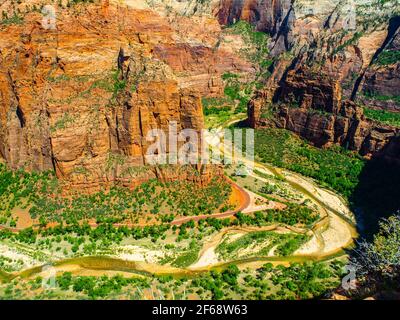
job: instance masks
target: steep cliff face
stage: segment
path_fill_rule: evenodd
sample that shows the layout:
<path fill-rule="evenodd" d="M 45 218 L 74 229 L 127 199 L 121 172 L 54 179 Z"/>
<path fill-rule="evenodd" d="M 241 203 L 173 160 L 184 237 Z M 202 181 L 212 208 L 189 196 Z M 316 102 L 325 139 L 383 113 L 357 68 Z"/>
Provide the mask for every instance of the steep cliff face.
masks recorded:
<path fill-rule="evenodd" d="M 170 121 L 177 121 L 178 129 L 190 127 L 200 129 L 203 125 L 201 97 L 217 97 L 223 94 L 224 84 L 220 76 L 227 72 L 245 74 L 247 79 L 254 79 L 257 68 L 240 53 L 249 49 L 240 36 L 225 31 L 224 27 L 241 19 L 248 21 L 271 36 L 268 46 L 272 63 L 261 82 L 265 86 L 256 93 L 249 106 L 249 121 L 254 126 L 275 125 L 292 130 L 320 146 L 340 143 L 369 156 L 377 152 L 397 135 L 398 129 L 366 119 L 361 106 L 399 112 L 399 6 L 398 1 L 330 0 L 319 1 L 303 0 L 247 0 L 179 1 L 175 0 L 133 1 L 98 0 L 93 3 L 69 1 L 49 1 L 55 6 L 57 19 L 55 28 L 45 29 L 42 24 L 41 6 L 48 1 L 32 0 L 19 3 L 4 1 L 0 6 L 3 15 L 0 28 L 0 157 L 15 168 L 23 167 L 33 170 L 56 170 L 58 176 L 78 184 L 112 181 L 130 166 L 144 166 L 144 153 L 149 144 L 145 137 L 148 130 L 155 128 L 166 129 Z"/>
<path fill-rule="evenodd" d="M 221 0 L 216 14 L 220 23 L 224 25 L 228 25 L 236 22 L 240 20 L 245 20 L 256 26 L 257 30 L 266 32 L 276 36 L 289 22 L 289 18 L 292 7 L 291 6 L 291 0 L 265 0 L 261 1 L 253 0 Z"/>
<path fill-rule="evenodd" d="M 156 128 L 167 130 L 170 121 L 177 121 L 178 130 L 185 128 L 201 129 L 203 125 L 201 95 L 221 91 L 217 82 L 213 87 L 213 72 L 225 72 L 225 68 L 229 70 L 241 58 L 233 58 L 218 68 L 200 69 L 200 65 L 213 65 L 208 62 L 221 61 L 222 52 L 214 53 L 201 43 L 196 48 L 189 43 L 177 44 L 175 38 L 179 36 L 165 17 L 150 9 L 139 9 L 111 4 L 107 1 L 91 4 L 71 5 L 57 8 L 57 24 L 55 29 L 44 29 L 41 23 L 43 17 L 33 6 L 41 1 L 33 1 L 31 6 L 20 7 L 20 19 L 0 24 L 0 156 L 13 168 L 25 168 L 31 170 L 55 170 L 57 176 L 78 185 L 83 184 L 89 186 L 120 179 L 130 167 L 140 167 L 145 165 L 144 153 L 151 142 L 145 140 L 148 130 Z M 178 71 L 198 72 L 198 68 L 203 73 L 200 83 L 202 90 L 194 90 L 190 83 L 184 83 Z M 162 48 L 172 48 L 168 53 L 178 52 L 178 57 L 164 58 Z M 182 48 L 190 53 L 200 52 L 198 56 L 189 58 L 181 52 Z M 198 32 L 193 30 L 192 39 L 196 39 Z"/>
<path fill-rule="evenodd" d="M 400 4 L 396 1 L 379 2 L 351 1 L 324 1 L 318 2 L 299 0 L 291 3 L 283 23 L 276 29 L 265 29 L 273 35 L 270 47 L 274 62 L 271 68 L 271 76 L 267 79 L 265 87 L 255 95 L 249 106 L 249 122 L 253 127 L 273 125 L 288 129 L 304 137 L 319 146 L 327 146 L 335 143 L 343 145 L 369 156 L 379 153 L 385 145 L 394 140 L 398 133 L 398 128 L 367 119 L 363 113 L 363 106 L 373 109 L 382 109 L 395 112 L 399 110 L 399 82 L 398 41 Z M 265 1 L 272 5 L 276 1 Z M 279 1 L 283 7 L 286 1 Z"/>
<path fill-rule="evenodd" d="M 281 96 L 280 104 L 276 106 L 276 113 L 271 119 L 260 115 L 256 120 L 253 109 L 257 109 L 257 99 L 251 101 L 250 112 L 253 127 L 273 126 L 288 129 L 312 142 L 319 147 L 326 147 L 336 143 L 360 152 L 362 155 L 371 156 L 378 153 L 393 139 L 400 133 L 398 128 L 366 119 L 362 108 L 350 100 L 342 100 L 340 93 L 340 83 L 333 81 L 328 77 L 319 75 L 309 78 L 309 72 L 302 70 L 292 71 L 288 73 L 284 89 L 280 92 Z"/>
<path fill-rule="evenodd" d="M 376 55 L 372 64 L 368 67 L 362 80 L 360 94 L 357 95 L 357 98 L 360 103 L 378 109 L 386 110 L 394 112 L 400 112 L 400 16 L 389 20 L 388 32 L 388 36 L 380 51 Z"/>
<path fill-rule="evenodd" d="M 158 59 L 168 64 L 176 75 L 180 88 L 192 88 L 199 92 L 202 96 L 219 96 L 223 95 L 224 84 L 221 78 L 222 74 L 229 72 L 250 74 L 254 73 L 254 69 L 252 65 L 239 57 L 235 53 L 223 50 L 216 50 L 213 48 L 203 46 L 183 44 L 162 44 L 155 46 L 153 54 Z"/>

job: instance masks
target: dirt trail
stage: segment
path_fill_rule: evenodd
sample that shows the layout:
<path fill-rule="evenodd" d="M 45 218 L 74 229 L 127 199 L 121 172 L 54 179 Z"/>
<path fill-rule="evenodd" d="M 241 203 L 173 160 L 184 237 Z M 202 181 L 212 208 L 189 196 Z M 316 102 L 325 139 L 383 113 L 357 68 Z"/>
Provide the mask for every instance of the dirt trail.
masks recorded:
<path fill-rule="evenodd" d="M 180 218 L 175 220 L 170 223 L 173 225 L 179 225 L 189 221 L 196 221 L 203 220 L 209 218 L 220 218 L 218 219 L 230 217 L 234 215 L 239 212 L 243 211 L 251 205 L 251 196 L 248 191 L 243 188 L 239 186 L 231 180 L 227 178 L 228 181 L 231 185 L 238 199 L 239 204 L 236 209 L 225 212 L 207 215 L 203 215 Z"/>

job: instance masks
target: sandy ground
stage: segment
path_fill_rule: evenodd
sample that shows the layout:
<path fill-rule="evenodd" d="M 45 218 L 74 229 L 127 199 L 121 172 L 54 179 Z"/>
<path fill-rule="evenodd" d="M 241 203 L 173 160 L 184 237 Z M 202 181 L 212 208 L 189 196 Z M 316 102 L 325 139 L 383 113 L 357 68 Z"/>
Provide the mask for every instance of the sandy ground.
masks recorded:
<path fill-rule="evenodd" d="M 308 255 L 315 254 L 316 251 L 322 251 L 323 248 L 321 248 L 320 244 L 316 236 L 314 235 L 308 242 L 303 245 L 297 250 L 294 253 L 294 255 Z"/>
<path fill-rule="evenodd" d="M 29 268 L 39 264 L 41 264 L 42 263 L 32 258 L 28 255 L 19 252 L 14 248 L 13 248 L 8 245 L 0 243 L 0 256 L 6 257 L 13 260 L 19 260 L 23 261 L 24 265 L 25 268 Z"/>
<path fill-rule="evenodd" d="M 352 240 L 352 234 L 350 229 L 348 228 L 346 223 L 336 215 L 330 215 L 330 226 L 326 231 L 321 234 L 325 244 L 323 251 L 323 253 L 330 253 L 335 251 L 339 248 L 343 248 L 350 244 Z"/>
<path fill-rule="evenodd" d="M 194 264 L 190 266 L 190 269 L 204 268 L 210 266 L 220 263 L 219 262 L 218 256 L 215 251 L 215 246 L 212 247 L 208 248 L 201 255 L 200 259 Z"/>
<path fill-rule="evenodd" d="M 278 246 L 275 246 L 273 247 L 269 250 L 268 255 L 270 257 L 275 256 L 275 251 Z"/>
<path fill-rule="evenodd" d="M 336 211 L 350 219 L 355 222 L 354 216 L 347 206 L 344 200 L 338 195 L 330 191 L 317 186 L 316 184 L 310 181 L 304 177 L 300 177 L 299 175 L 290 173 L 286 171 L 282 171 L 282 172 L 287 180 L 298 184 L 304 188 L 308 191 L 313 194 L 313 196 L 323 203 L 328 207 Z"/>
<path fill-rule="evenodd" d="M 246 232 L 235 232 L 233 233 L 227 233 L 226 237 L 223 238 L 224 241 L 226 241 L 226 243 L 230 243 L 236 240 L 246 234 Z"/>
<path fill-rule="evenodd" d="M 254 193 L 250 191 L 245 189 L 245 191 L 249 194 L 250 198 L 250 204 L 246 208 L 242 210 L 242 213 L 250 213 L 264 210 L 273 209 L 283 209 L 285 206 L 283 204 L 273 201 L 271 201 L 261 197 Z M 256 202 L 258 201 L 263 204 L 257 206 Z"/>
<path fill-rule="evenodd" d="M 124 245 L 126 246 L 121 246 L 116 249 L 118 253 L 113 256 L 123 260 L 130 261 L 140 261 L 148 263 L 155 263 L 165 256 L 165 252 L 161 250 L 152 250 L 138 246 L 132 245 Z"/>
<path fill-rule="evenodd" d="M 33 225 L 34 221 L 30 216 L 29 211 L 29 209 L 16 209 L 16 214 L 15 212 L 14 216 L 17 217 L 17 223 L 16 227 L 22 229 L 27 228 Z"/>
<path fill-rule="evenodd" d="M 337 214 L 336 212 L 347 218 L 351 221 L 355 221 L 354 215 L 352 213 L 348 208 L 344 200 L 338 195 L 330 191 L 317 186 L 317 185 L 306 178 L 282 170 L 282 174 L 284 174 L 287 180 L 296 183 L 305 189 L 326 206 L 326 211 L 329 216 L 329 225 L 326 231 L 321 232 L 321 236 L 324 247 L 320 248 L 318 239 L 314 237 L 307 243 L 300 248 L 296 254 L 313 254 L 318 253 L 323 254 L 334 253 L 349 245 L 356 236 L 355 228 Z"/>
<path fill-rule="evenodd" d="M 124 3 L 128 6 L 134 9 L 148 9 L 150 8 L 148 4 L 144 1 L 140 0 L 111 0 L 110 3 L 115 3 L 121 5 L 119 4 Z"/>
<path fill-rule="evenodd" d="M 261 228 L 257 227 L 236 227 L 223 230 L 217 234 L 211 239 L 205 243 L 199 255 L 199 260 L 188 268 L 191 270 L 200 269 L 198 270 L 204 269 L 211 266 L 217 265 L 224 262 L 223 260 L 219 259 L 218 255 L 215 251 L 216 247 L 223 241 L 225 241 L 229 243 L 239 238 L 249 232 L 260 231 L 269 231 L 274 230 L 280 233 L 285 233 L 290 232 L 290 230 L 274 225 L 269 225 Z M 253 251 L 261 249 L 262 243 L 253 247 L 244 248 L 238 252 L 238 256 L 242 256 L 252 252 Z M 274 256 L 274 248 L 272 248 L 268 256 Z"/>
<path fill-rule="evenodd" d="M 264 167 L 258 167 L 260 166 L 256 167 L 256 170 L 260 172 L 270 176 L 273 177 L 274 175 L 274 173 L 270 170 L 269 169 Z M 249 175 L 255 176 L 254 175 L 254 174 L 255 173 Z M 255 177 L 259 178 L 260 177 L 256 176 Z"/>
<path fill-rule="evenodd" d="M 41 272 L 35 273 L 29 277 L 37 278 L 35 277 L 40 276 L 47 278 L 56 274 L 60 274 L 66 272 L 70 272 L 76 275 L 85 276 L 96 276 L 109 275 L 107 276 L 121 275 L 127 277 L 138 276 L 142 276 L 137 274 L 130 272 L 118 270 L 112 270 L 96 269 L 86 268 L 74 263 L 68 264 L 69 263 L 47 269 L 44 268 Z M 161 274 L 166 274 L 182 272 L 182 270 L 180 269 L 167 266 L 161 266 L 156 264 L 152 264 L 143 262 L 138 262 L 135 270 Z"/>

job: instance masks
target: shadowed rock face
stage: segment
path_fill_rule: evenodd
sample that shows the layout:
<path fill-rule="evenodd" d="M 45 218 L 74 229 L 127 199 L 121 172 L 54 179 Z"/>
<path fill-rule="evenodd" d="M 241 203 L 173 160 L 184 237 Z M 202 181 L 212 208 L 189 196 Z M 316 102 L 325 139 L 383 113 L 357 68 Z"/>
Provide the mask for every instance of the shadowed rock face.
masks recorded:
<path fill-rule="evenodd" d="M 265 0 L 261 1 L 253 0 L 221 0 L 218 8 L 217 15 L 220 24 L 227 25 L 232 24 L 240 20 L 245 20 L 256 26 L 257 30 L 266 32 L 272 34 L 278 33 L 281 26 L 287 17 L 291 7 L 291 0 Z"/>
<path fill-rule="evenodd" d="M 218 21 L 223 25 L 229 25 L 241 20 L 247 21 L 254 25 L 258 31 L 262 31 L 270 34 L 275 40 L 274 45 L 271 49 L 273 54 L 278 54 L 285 51 L 291 47 L 291 36 L 289 32 L 294 22 L 295 16 L 294 18 L 291 0 L 265 0 L 261 1 L 255 0 L 221 0 L 219 6 L 217 13 Z"/>
<path fill-rule="evenodd" d="M 280 93 L 281 104 L 276 115 L 273 119 L 266 119 L 250 117 L 252 127 L 275 126 L 287 129 L 307 139 L 319 147 L 326 147 L 336 143 L 360 152 L 362 155 L 371 156 L 377 153 L 399 133 L 399 129 L 394 127 L 377 123 L 366 119 L 363 113 L 363 109 L 350 100 L 341 100 L 339 83 L 325 76 L 315 76 L 315 78 L 308 78 L 309 73 L 303 70 L 289 71 L 284 87 Z M 257 106 L 254 99 L 249 109 L 251 114 Z M 295 103 L 290 97 L 296 97 Z"/>
<path fill-rule="evenodd" d="M 400 16 L 399 16 L 389 20 L 388 35 L 386 42 L 382 45 L 382 50 L 385 50 L 383 54 L 377 56 L 378 63 L 370 65 L 370 67 L 366 70 L 362 85 L 362 91 L 363 95 L 359 96 L 359 101 L 365 105 L 371 106 L 376 109 L 380 109 L 395 112 L 400 112 L 400 98 L 400 61 L 380 61 L 380 56 L 387 54 L 393 54 L 400 51 Z M 389 99 L 389 97 L 397 97 L 397 99 Z"/>

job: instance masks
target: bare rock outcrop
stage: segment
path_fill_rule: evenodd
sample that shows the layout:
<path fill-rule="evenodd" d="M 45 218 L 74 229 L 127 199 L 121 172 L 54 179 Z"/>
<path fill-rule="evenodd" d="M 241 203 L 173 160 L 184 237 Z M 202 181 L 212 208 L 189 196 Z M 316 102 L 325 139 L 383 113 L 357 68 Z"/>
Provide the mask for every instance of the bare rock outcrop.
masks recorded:
<path fill-rule="evenodd" d="M 349 1 L 322 1 L 318 3 L 304 0 L 291 2 L 284 24 L 280 24 L 278 30 L 267 30 L 272 34 L 271 52 L 276 58 L 271 68 L 271 74 L 264 88 L 258 92 L 249 103 L 248 113 L 250 125 L 254 127 L 275 126 L 288 129 L 321 147 L 339 144 L 368 156 L 379 154 L 390 144 L 392 150 L 396 150 L 399 128 L 367 119 L 362 108 L 382 109 L 394 112 L 399 111 L 398 99 L 400 87 L 398 62 L 386 63 L 388 59 L 382 59 L 383 54 L 393 57 L 398 49 L 398 41 L 400 6 L 396 1 L 389 1 L 384 4 L 376 2 L 368 4 L 360 0 L 353 1 L 354 7 L 352 12 Z M 290 50 L 286 54 L 276 55 Z M 285 1 L 278 1 L 283 5 Z"/>
<path fill-rule="evenodd" d="M 107 1 L 91 4 L 79 4 L 59 9 L 56 29 L 44 29 L 41 23 L 43 16 L 31 7 L 25 7 L 22 22 L 0 25 L 0 157 L 13 168 L 24 168 L 30 170 L 55 170 L 58 177 L 75 185 L 83 185 L 88 188 L 119 180 L 132 181 L 131 168 L 137 168 L 136 181 L 163 174 L 147 170 L 144 153 L 151 142 L 146 139 L 147 131 L 157 128 L 167 130 L 170 121 L 177 121 L 178 129 L 189 128 L 200 130 L 203 126 L 201 99 L 202 92 L 194 90 L 191 86 L 181 86 L 174 71 L 175 61 L 162 62 L 156 54 L 161 46 L 175 46 L 175 32 L 164 17 L 149 9 L 139 9 L 111 4 Z M 210 52 L 203 63 L 215 58 Z M 185 175 L 169 172 L 177 178 Z"/>

